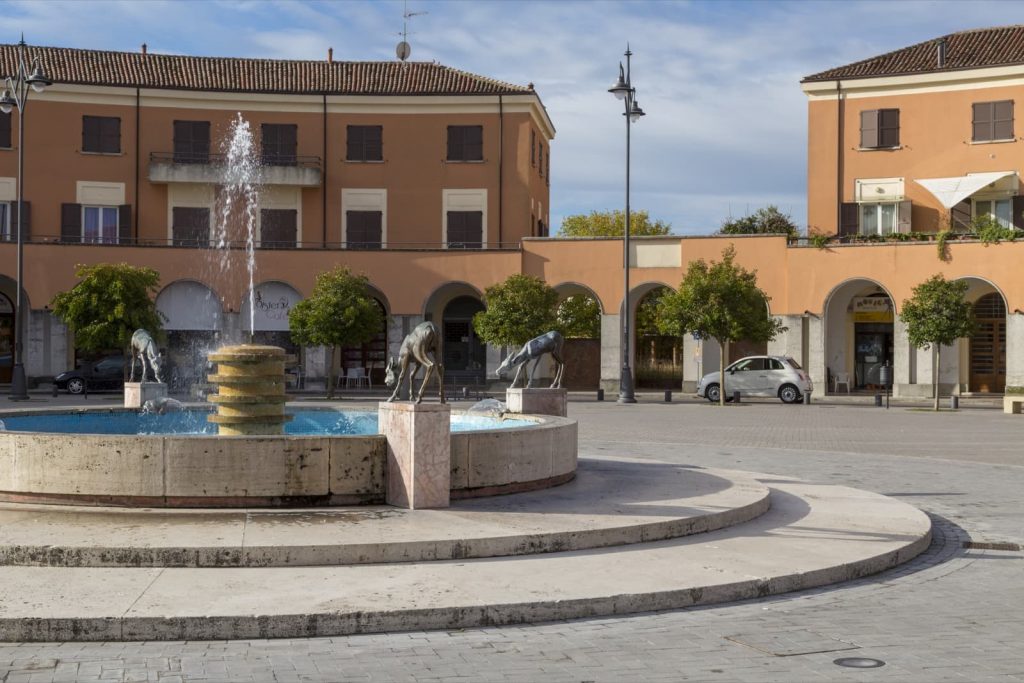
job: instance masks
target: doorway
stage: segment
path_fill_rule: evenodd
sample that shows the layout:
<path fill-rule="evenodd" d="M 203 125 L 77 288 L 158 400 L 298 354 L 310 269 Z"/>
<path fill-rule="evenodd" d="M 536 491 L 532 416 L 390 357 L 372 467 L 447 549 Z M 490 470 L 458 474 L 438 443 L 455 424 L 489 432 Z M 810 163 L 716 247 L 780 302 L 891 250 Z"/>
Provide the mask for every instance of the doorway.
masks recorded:
<path fill-rule="evenodd" d="M 12 378 L 13 358 L 13 352 L 15 341 L 15 331 L 14 308 L 10 298 L 0 293 L 0 383 L 10 383 Z"/>
<path fill-rule="evenodd" d="M 881 368 L 892 362 L 894 353 L 894 342 L 893 325 L 889 323 L 855 323 L 854 374 L 854 381 L 857 389 L 870 389 L 882 387 L 881 374 Z"/>
<path fill-rule="evenodd" d="M 973 312 L 976 327 L 969 344 L 969 388 L 971 392 L 1001 393 L 1005 390 L 1006 374 L 1006 310 L 1002 297 L 999 293 L 990 293 L 980 298 L 974 305 Z"/>
<path fill-rule="evenodd" d="M 479 300 L 469 296 L 461 296 L 452 300 L 444 309 L 442 325 L 444 369 L 446 382 L 458 384 L 484 384 L 486 377 L 486 346 L 476 335 L 472 322 L 473 316 L 486 308 Z"/>

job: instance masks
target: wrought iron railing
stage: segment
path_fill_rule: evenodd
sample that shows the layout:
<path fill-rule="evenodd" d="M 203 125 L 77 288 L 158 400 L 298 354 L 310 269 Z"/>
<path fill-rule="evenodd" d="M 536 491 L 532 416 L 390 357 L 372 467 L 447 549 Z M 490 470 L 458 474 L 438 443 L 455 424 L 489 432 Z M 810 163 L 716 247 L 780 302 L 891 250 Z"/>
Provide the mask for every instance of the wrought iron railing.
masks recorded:
<path fill-rule="evenodd" d="M 152 152 L 149 160 L 154 163 L 169 164 L 220 166 L 225 163 L 226 155 L 219 153 L 206 153 Z M 321 168 L 321 160 L 320 156 L 309 156 L 278 154 L 267 154 L 259 157 L 263 166 L 288 166 L 308 168 Z"/>

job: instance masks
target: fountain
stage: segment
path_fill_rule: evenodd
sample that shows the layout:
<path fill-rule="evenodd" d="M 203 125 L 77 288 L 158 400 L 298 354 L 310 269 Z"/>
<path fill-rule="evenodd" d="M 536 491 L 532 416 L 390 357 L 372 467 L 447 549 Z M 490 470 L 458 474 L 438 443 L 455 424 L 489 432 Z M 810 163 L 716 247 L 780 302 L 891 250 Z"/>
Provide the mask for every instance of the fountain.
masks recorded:
<path fill-rule="evenodd" d="M 283 411 L 286 400 L 284 370 L 286 358 L 284 350 L 279 347 L 248 344 L 222 347 L 209 355 L 209 360 L 218 363 L 217 373 L 209 376 L 209 381 L 218 386 L 217 394 L 209 396 L 207 400 L 217 405 L 217 413 L 208 417 L 209 421 L 218 425 L 218 434 L 231 436 L 283 434 L 284 423 L 293 419 Z"/>

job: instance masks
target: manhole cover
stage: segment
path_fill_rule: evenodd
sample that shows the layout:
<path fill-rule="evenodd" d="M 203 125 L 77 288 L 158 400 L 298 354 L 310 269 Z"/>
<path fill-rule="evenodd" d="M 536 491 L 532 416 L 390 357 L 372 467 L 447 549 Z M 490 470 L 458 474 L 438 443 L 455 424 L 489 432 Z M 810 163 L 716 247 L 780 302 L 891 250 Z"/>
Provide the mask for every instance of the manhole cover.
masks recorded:
<path fill-rule="evenodd" d="M 847 657 L 834 660 L 834 664 L 845 667 L 856 668 L 877 668 L 885 665 L 884 661 L 876 659 L 864 657 Z"/>

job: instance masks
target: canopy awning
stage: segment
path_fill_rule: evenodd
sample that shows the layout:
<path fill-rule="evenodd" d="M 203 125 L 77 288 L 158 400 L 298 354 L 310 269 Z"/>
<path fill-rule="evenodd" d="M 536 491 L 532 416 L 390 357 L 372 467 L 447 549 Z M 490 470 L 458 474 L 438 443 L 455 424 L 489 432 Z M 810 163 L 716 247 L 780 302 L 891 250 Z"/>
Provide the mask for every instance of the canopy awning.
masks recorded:
<path fill-rule="evenodd" d="M 991 172 L 970 174 L 963 176 L 944 178 L 922 179 L 914 179 L 917 183 L 929 190 L 942 204 L 945 208 L 949 209 L 988 185 L 998 181 L 1008 176 L 1016 175 L 1016 171 L 1008 171 L 1006 172 Z"/>

